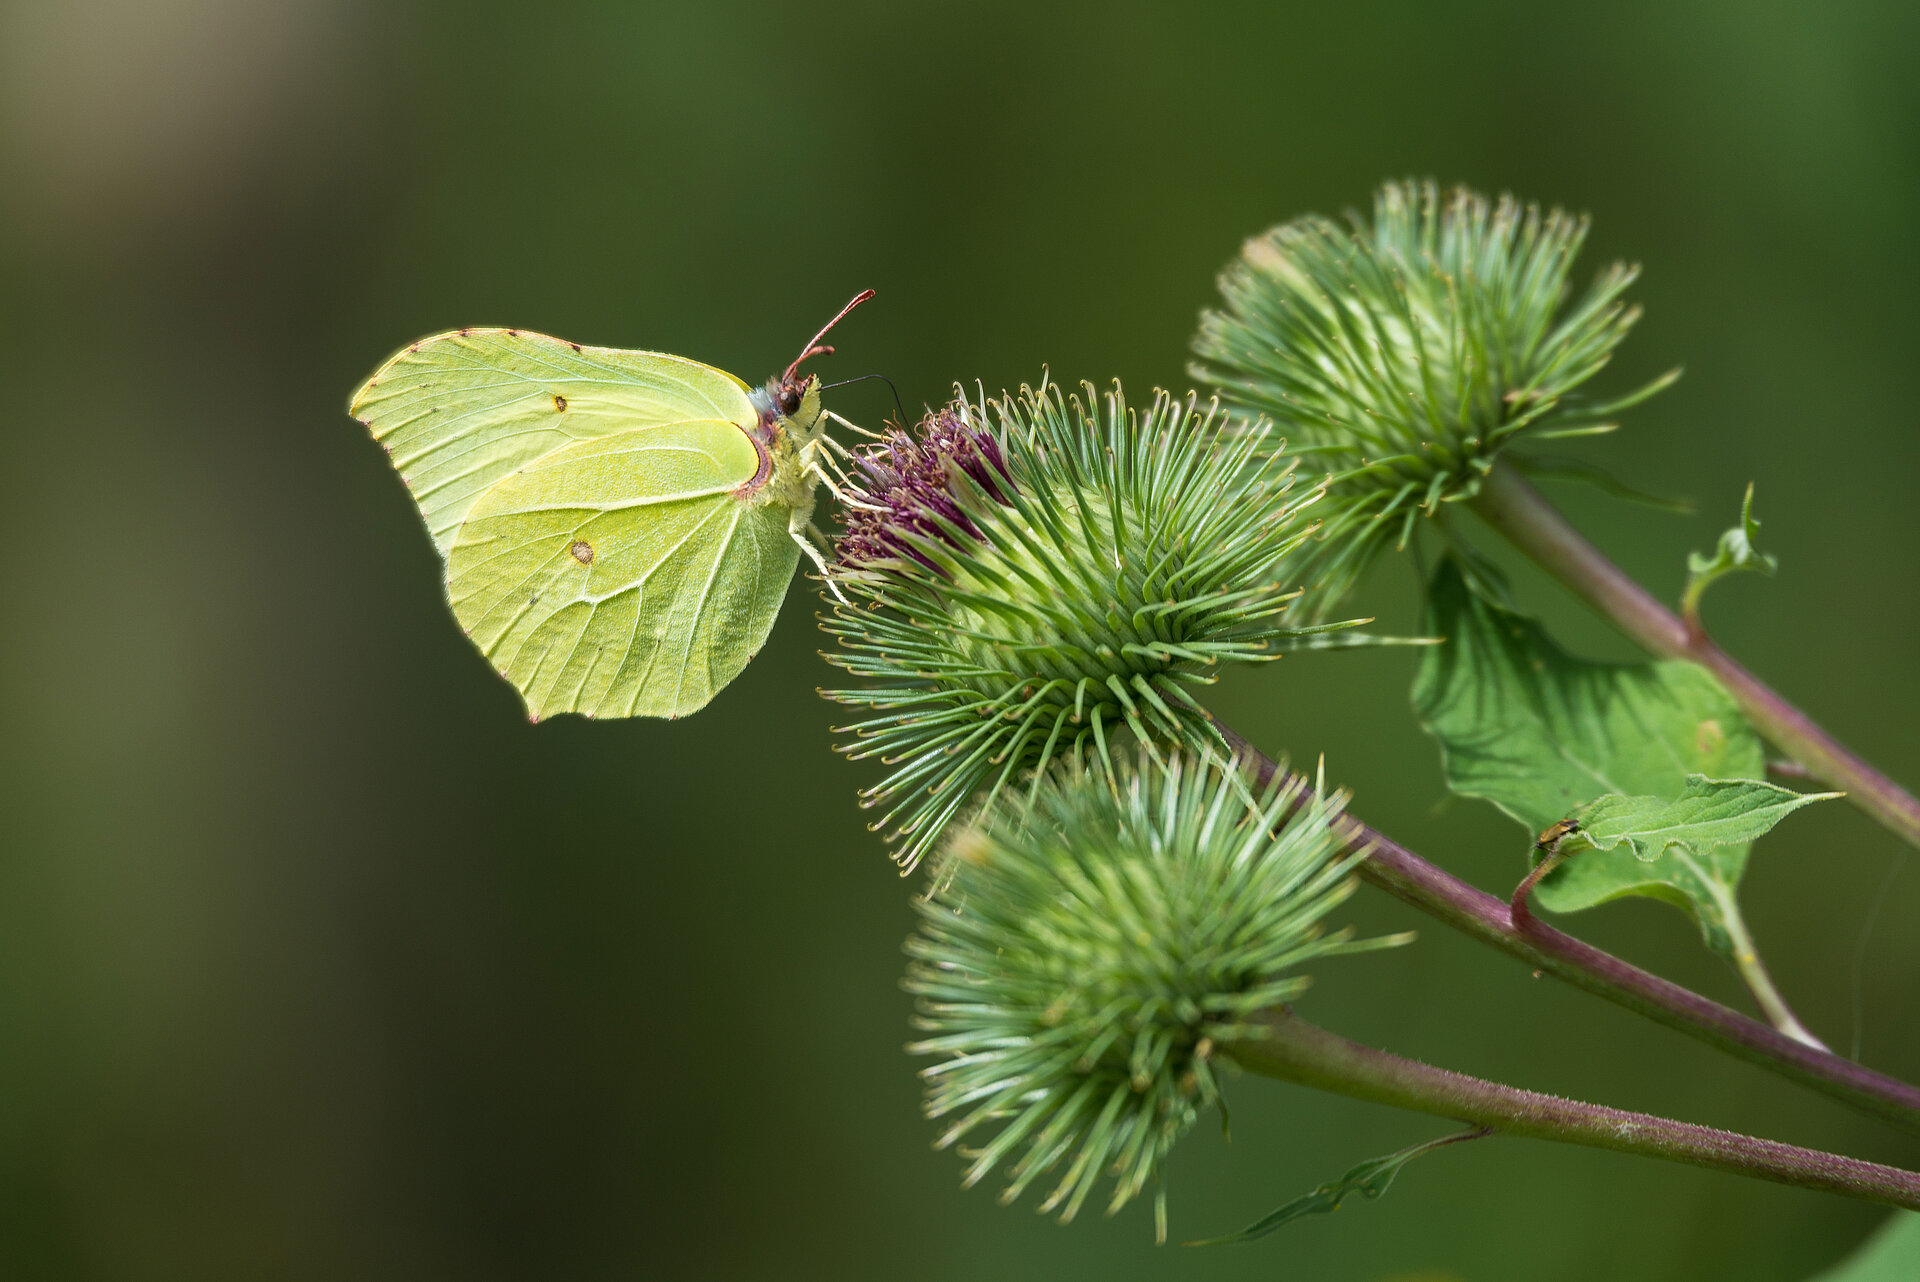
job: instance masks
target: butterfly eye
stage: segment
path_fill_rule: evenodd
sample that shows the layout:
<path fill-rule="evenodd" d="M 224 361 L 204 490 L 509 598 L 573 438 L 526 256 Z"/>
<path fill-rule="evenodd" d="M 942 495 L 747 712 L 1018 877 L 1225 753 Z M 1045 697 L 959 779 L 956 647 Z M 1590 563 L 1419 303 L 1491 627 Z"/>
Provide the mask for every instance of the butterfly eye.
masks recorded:
<path fill-rule="evenodd" d="M 801 404 L 801 395 L 799 390 L 791 385 L 785 385 L 780 389 L 777 399 L 778 408 L 783 415 L 791 416 L 797 412 Z"/>

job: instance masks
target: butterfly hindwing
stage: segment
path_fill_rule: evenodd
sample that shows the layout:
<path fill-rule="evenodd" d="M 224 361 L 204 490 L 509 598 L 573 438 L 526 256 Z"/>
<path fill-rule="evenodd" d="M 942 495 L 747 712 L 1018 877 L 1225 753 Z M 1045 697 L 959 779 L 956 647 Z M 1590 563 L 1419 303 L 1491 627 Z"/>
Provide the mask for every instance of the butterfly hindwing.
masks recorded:
<path fill-rule="evenodd" d="M 462 523 L 478 498 L 517 469 L 577 441 L 669 423 L 716 420 L 749 427 L 757 420 L 745 384 L 730 374 L 689 359 L 666 354 L 584 346 L 524 330 L 468 329 L 421 340 L 396 354 L 354 394 L 349 407 L 387 450 L 418 505 L 439 551 L 446 556 Z"/>
<path fill-rule="evenodd" d="M 743 668 L 768 635 L 798 560 L 785 509 L 735 493 L 760 469 L 759 453 L 744 431 L 732 422 L 710 418 L 635 429 L 563 445 L 507 474 L 473 502 L 449 550 L 447 584 L 456 615 L 473 640 L 524 697 L 535 718 L 571 711 L 593 716 L 680 716 L 698 709 Z"/>

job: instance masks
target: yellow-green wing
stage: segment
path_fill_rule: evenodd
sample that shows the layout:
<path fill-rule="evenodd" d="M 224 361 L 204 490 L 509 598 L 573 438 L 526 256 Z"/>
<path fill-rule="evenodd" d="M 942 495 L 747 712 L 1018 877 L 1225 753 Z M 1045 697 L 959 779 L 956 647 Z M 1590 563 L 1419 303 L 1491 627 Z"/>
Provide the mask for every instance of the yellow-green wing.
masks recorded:
<path fill-rule="evenodd" d="M 385 447 L 419 507 L 439 551 L 447 556 L 461 523 L 480 495 L 525 464 L 579 440 L 668 423 L 715 420 L 750 426 L 757 420 L 744 383 L 723 371 L 674 355 L 583 346 L 540 334 L 506 329 L 466 329 L 421 340 L 393 356 L 353 395 L 349 409 Z"/>
<path fill-rule="evenodd" d="M 682 716 L 704 706 L 764 644 L 796 566 L 799 549 L 787 531 L 788 510 L 772 502 L 756 506 L 733 493 L 759 469 L 758 453 L 742 429 L 728 422 L 707 419 L 629 431 L 567 445 L 513 472 L 475 502 L 448 555 L 448 590 L 457 618 L 498 670 L 520 690 L 535 720 L 566 711 L 593 716 Z"/>

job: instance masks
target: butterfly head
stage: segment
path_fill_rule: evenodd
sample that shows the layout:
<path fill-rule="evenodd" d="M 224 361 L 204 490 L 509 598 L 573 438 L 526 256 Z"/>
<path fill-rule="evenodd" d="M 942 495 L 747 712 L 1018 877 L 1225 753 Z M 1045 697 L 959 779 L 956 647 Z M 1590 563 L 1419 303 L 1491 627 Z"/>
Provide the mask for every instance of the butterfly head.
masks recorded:
<path fill-rule="evenodd" d="M 768 407 L 781 418 L 804 433 L 812 430 L 820 415 L 820 382 L 817 376 L 799 374 L 799 367 L 812 356 L 832 353 L 834 348 L 821 342 L 828 332 L 855 307 L 873 297 L 875 291 L 868 289 L 855 296 L 804 346 L 802 351 L 778 378 L 770 381 L 766 389 Z"/>
<path fill-rule="evenodd" d="M 804 436 L 811 433 L 818 421 L 821 411 L 820 379 L 814 375 L 796 375 L 792 371 L 769 381 L 762 394 L 753 397 L 761 410 L 763 423 L 771 420 Z"/>

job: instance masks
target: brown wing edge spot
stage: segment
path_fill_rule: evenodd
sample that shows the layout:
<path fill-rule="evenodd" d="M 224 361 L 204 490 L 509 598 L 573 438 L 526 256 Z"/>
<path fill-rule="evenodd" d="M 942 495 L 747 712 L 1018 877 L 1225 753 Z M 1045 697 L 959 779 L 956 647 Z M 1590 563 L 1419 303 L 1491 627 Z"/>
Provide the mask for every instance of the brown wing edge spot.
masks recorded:
<path fill-rule="evenodd" d="M 765 485 L 771 475 L 771 443 L 774 436 L 779 430 L 777 424 L 772 422 L 769 415 L 763 415 L 760 427 L 751 431 L 741 429 L 755 448 L 758 462 L 755 474 L 730 492 L 730 496 L 741 501 L 747 501 Z"/>

